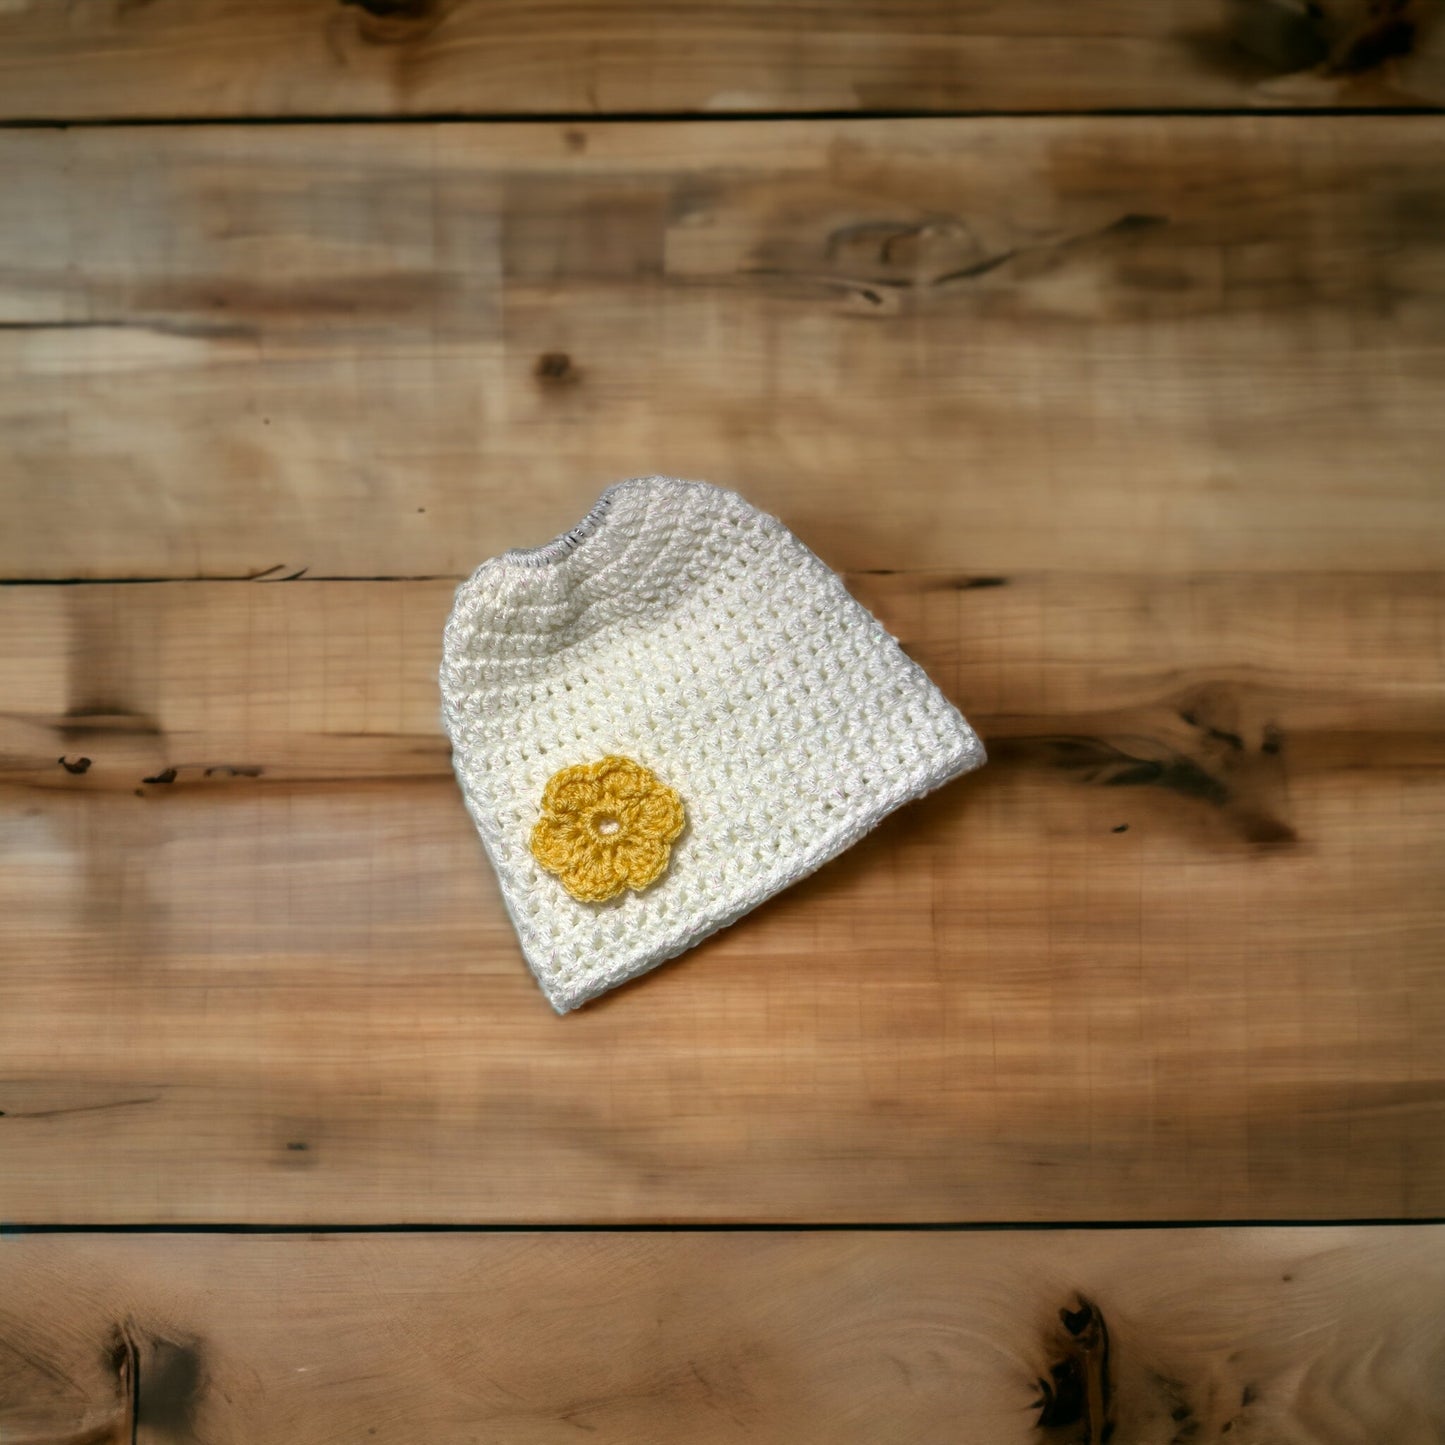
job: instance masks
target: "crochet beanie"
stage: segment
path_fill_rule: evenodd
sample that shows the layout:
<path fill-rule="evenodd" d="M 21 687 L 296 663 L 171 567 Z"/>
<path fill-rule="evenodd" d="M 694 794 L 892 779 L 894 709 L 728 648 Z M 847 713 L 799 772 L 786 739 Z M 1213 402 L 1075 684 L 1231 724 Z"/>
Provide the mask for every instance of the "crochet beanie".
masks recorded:
<path fill-rule="evenodd" d="M 664 477 L 644 477 L 610 486 L 577 528 L 540 547 L 510 550 L 484 563 L 459 587 L 445 633 L 440 678 L 443 716 L 463 797 L 496 872 L 526 959 L 554 1009 L 562 1013 L 688 949 L 846 849 L 893 810 L 986 761 L 984 748 L 966 720 L 832 571 L 781 523 L 727 489 Z"/>

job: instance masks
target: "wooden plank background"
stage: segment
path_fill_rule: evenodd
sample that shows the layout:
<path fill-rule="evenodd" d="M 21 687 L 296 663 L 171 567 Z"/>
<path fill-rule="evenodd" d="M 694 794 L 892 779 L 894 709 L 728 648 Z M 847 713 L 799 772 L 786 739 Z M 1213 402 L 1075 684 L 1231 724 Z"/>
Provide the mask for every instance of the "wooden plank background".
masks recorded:
<path fill-rule="evenodd" d="M 1445 1214 L 1442 821 L 1441 578 L 1364 574 L 1161 578 L 1024 575 L 992 587 L 960 574 L 850 575 L 855 591 L 975 720 L 993 751 L 989 768 L 899 815 L 838 861 L 664 970 L 564 1020 L 551 1014 L 527 973 L 438 736 L 436 672 L 451 583 L 231 583 L 7 588 L 0 597 L 6 814 L 0 919 L 13 960 L 0 1010 L 2 1217 L 32 1221 L 259 1220 L 268 1222 L 1327 1218 Z"/>
<path fill-rule="evenodd" d="M 0 7 L 0 1212 L 0 1432 L 4 1445 L 615 1440 L 828 1442 L 1437 1442 L 1445 1438 L 1442 1226 L 1069 1230 L 1066 1222 L 1435 1220 L 1445 1214 L 1445 686 L 1445 171 L 1445 29 L 1438 0 L 1026 0 L 1013 4 L 336 0 L 21 1 Z M 569 528 L 608 481 L 653 471 L 718 481 L 781 516 L 835 568 L 980 728 L 990 766 L 893 818 L 828 868 L 656 974 L 560 1020 L 531 983 L 449 768 L 434 674 L 451 591 L 483 557 Z"/>
<path fill-rule="evenodd" d="M 1276 117 L 534 126 L 404 126 L 11 132 L 0 144 L 10 206 L 0 221 L 5 495 L 4 570 L 15 580 L 259 578 L 251 582 L 11 587 L 4 592 L 5 939 L 21 966 L 6 976 L 3 1217 L 24 1220 L 354 1222 L 1262 1218 L 1432 1215 L 1445 1208 L 1441 1123 L 1441 616 L 1445 185 L 1435 118 Z M 658 977 L 561 1024 L 534 992 L 448 769 L 434 676 L 452 586 L 485 555 L 558 533 L 640 461 L 742 487 L 838 566 L 984 732 L 994 763 Z"/>
<path fill-rule="evenodd" d="M 856 570 L 954 568 L 976 572 L 1420 571 L 1445 563 L 1445 410 L 1445 117 L 1071 119 L 129 129 L 0 133 L 0 367 L 7 528 L 0 535 L 0 577 L 462 576 L 496 550 L 560 533 L 613 478 L 651 470 L 729 484 L 783 517 L 833 565 Z"/>
<path fill-rule="evenodd" d="M 143 5 L 100 0 L 19 0 L 0 9 L 0 115 L 13 118 L 236 117 L 455 114 L 540 114 L 1223 109 L 1253 106 L 1438 106 L 1445 98 L 1445 43 L 1437 0 L 1014 0 L 1006 4 L 933 0 L 874 6 L 839 0 L 570 0 L 566 5 L 508 4 L 485 0 L 147 0 Z"/>
<path fill-rule="evenodd" d="M 0 1434 L 19 1445 L 85 1441 L 151 1445 L 328 1445 L 336 1440 L 557 1441 L 875 1445 L 880 1441 L 991 1445 L 1118 1440 L 1143 1445 L 1222 1439 L 1256 1445 L 1359 1441 L 1433 1445 L 1445 1435 L 1445 1242 L 1440 1227 L 1019 1234 L 731 1234 L 9 1238 L 0 1249 Z M 5 1331 L 24 1341 L 23 1351 L 4 1349 Z"/>

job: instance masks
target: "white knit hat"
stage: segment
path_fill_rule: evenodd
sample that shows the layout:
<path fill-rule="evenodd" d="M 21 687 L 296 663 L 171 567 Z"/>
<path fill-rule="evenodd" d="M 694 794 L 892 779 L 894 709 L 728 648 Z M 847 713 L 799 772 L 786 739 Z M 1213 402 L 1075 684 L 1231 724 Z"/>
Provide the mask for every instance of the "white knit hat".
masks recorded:
<path fill-rule="evenodd" d="M 509 551 L 484 563 L 459 589 L 445 632 L 440 684 L 455 770 L 532 970 L 553 1007 L 562 1013 L 684 951 L 839 854 L 898 806 L 985 762 L 984 748 L 966 721 L 831 570 L 779 522 L 726 489 L 663 477 L 645 477 L 611 485 L 576 529 L 537 549 Z"/>

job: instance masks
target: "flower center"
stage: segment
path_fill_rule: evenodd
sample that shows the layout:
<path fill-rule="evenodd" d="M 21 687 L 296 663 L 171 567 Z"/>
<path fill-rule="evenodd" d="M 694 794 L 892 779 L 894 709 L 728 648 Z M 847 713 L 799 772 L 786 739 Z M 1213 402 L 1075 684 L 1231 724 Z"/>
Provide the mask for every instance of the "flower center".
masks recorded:
<path fill-rule="evenodd" d="M 620 821 L 616 816 L 609 814 L 600 814 L 594 820 L 594 827 L 597 833 L 604 836 L 610 836 L 616 834 L 620 829 L 621 825 Z"/>

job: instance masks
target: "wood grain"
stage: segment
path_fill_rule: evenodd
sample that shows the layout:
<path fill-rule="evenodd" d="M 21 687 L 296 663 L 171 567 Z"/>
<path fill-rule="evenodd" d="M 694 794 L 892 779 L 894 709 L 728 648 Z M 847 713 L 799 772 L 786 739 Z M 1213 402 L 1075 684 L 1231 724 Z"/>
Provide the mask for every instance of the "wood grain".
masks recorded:
<path fill-rule="evenodd" d="M 144 4 L 73 0 L 65 5 L 20 2 L 0 10 L 0 118 L 544 114 L 1193 109 L 1267 105 L 1346 106 L 1439 104 L 1445 97 L 1445 57 L 1435 0 L 1328 0 L 1308 5 L 1290 0 L 1013 0 L 1006 6 L 932 0 L 889 6 L 749 0 L 572 0 L 565 6 L 480 0 L 309 0 L 149 0 Z"/>
<path fill-rule="evenodd" d="M 1400 1228 L 996 1234 L 416 1235 L 408 1237 L 17 1237 L 0 1247 L 0 1437 L 15 1444 L 328 1445 L 332 1442 L 560 1441 L 870 1445 L 908 1442 L 1174 1445 L 1223 1438 L 1246 1445 L 1363 1441 L 1432 1445 L 1445 1435 L 1445 1230 Z"/>
<path fill-rule="evenodd" d="M 459 576 L 502 547 L 546 539 L 576 521 L 608 480 L 654 470 L 736 486 L 841 566 L 976 572 L 1420 571 L 1445 564 L 1445 411 L 1437 403 L 1445 382 L 1445 118 L 1182 118 L 1062 120 L 114 129 L 0 134 L 0 422 L 9 443 L 0 455 L 0 577 Z"/>
<path fill-rule="evenodd" d="M 1445 27 L 1435 0 L 1023 0 L 1007 5 L 436 0 L 25 0 L 0 6 L 0 122 L 393 117 L 405 123 L 0 132 L 0 583 L 0 608 L 0 1220 L 327 1226 L 1426 1218 L 1445 1215 L 1445 689 L 1445 409 L 1445 117 L 1299 114 L 1445 102 Z M 529 1441 L 1023 1442 L 1437 1442 L 1445 1438 L 1445 1228 L 56 1236 L 0 1229 L 0 1439 L 5 1445 Z M 530 981 L 449 769 L 434 675 L 451 588 L 482 556 L 566 529 L 611 479 L 654 469 L 736 485 L 815 545 L 970 715 L 991 748 L 987 770 L 899 814 L 839 861 L 684 958 L 564 1020 Z M 641 117 L 821 113 L 858 119 L 643 123 Z M 1016 112 L 1262 112 L 1075 120 Z M 529 124 L 437 124 L 424 116 L 544 117 Z"/>
<path fill-rule="evenodd" d="M 529 978 L 449 768 L 434 677 L 452 582 L 173 583 L 0 588 L 0 802 L 0 1218 L 32 1222 L 255 1221 L 279 1223 L 1235 1219 L 1413 1217 L 1445 1214 L 1445 982 L 1442 583 L 1438 575 L 1014 576 L 942 574 L 852 575 L 850 584 L 978 725 L 993 755 L 985 770 L 901 812 L 839 860 L 678 961 L 565 1019 L 554 1016 Z"/>

